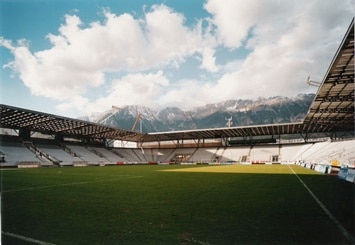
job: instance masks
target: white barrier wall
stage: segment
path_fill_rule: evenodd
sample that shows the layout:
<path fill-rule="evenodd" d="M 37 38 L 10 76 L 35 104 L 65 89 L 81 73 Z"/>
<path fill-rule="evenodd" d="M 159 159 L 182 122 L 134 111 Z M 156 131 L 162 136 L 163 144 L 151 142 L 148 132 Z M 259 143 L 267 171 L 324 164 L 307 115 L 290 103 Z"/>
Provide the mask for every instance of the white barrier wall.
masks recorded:
<path fill-rule="evenodd" d="M 344 167 L 340 169 L 338 173 L 338 178 L 341 179 L 345 180 L 352 183 L 355 183 L 355 169 L 349 169 Z"/>

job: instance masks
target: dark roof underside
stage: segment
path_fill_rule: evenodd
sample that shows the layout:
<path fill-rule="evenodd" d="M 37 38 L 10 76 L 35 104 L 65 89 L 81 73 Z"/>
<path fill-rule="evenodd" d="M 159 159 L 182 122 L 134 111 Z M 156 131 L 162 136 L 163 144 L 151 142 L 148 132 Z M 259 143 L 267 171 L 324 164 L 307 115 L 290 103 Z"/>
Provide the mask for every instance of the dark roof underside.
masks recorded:
<path fill-rule="evenodd" d="M 69 137 L 80 138 L 109 139 L 116 139 L 137 141 L 141 138 L 140 134 L 133 132 L 116 128 L 80 120 L 53 115 L 9 106 L 5 105 L 0 105 L 0 115 L 1 127 L 6 128 L 35 131 L 36 132 L 41 132 L 47 134 L 60 135 Z"/>

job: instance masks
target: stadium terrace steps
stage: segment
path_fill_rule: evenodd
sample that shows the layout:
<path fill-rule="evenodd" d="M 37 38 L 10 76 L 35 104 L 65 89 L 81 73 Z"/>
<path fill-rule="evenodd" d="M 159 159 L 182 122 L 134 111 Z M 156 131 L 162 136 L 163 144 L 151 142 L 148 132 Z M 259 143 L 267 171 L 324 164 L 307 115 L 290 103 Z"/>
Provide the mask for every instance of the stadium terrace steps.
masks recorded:
<path fill-rule="evenodd" d="M 139 159 L 137 152 L 136 154 L 135 149 L 128 148 L 126 149 L 122 149 L 119 151 L 121 155 L 122 155 L 125 160 L 125 162 L 132 163 L 139 163 L 141 162 L 140 157 Z"/>
<path fill-rule="evenodd" d="M 242 162 L 243 155 L 244 156 L 248 156 L 250 151 L 250 147 L 242 146 L 240 147 L 234 147 L 228 148 L 225 150 L 221 159 L 221 161 L 225 162 L 230 161 L 238 162 Z"/>
<path fill-rule="evenodd" d="M 0 163 L 2 167 L 15 167 L 20 163 L 30 163 L 50 166 L 53 164 L 38 157 L 38 152 L 47 154 L 50 158 L 57 159 L 62 166 L 73 165 L 76 163 L 87 165 L 111 165 L 119 163 L 164 163 L 176 160 L 186 161 L 190 163 L 211 163 L 215 162 L 226 163 L 240 163 L 249 164 L 254 162 L 265 163 L 272 163 L 272 156 L 278 156 L 278 161 L 274 162 L 285 164 L 293 164 L 299 162 L 311 164 L 320 164 L 338 166 L 347 165 L 354 166 L 355 160 L 355 140 L 349 140 L 345 141 L 323 142 L 301 144 L 277 145 L 279 144 L 269 145 L 224 147 L 194 148 L 160 149 L 115 148 L 109 150 L 102 147 L 87 147 L 69 144 L 64 147 L 71 150 L 72 154 L 64 150 L 63 147 L 55 144 L 36 143 L 36 147 L 40 151 L 34 153 L 19 142 L 1 142 L 0 150 L 3 154 L 4 161 Z"/>
<path fill-rule="evenodd" d="M 108 164 L 115 164 L 120 161 L 124 161 L 125 159 L 117 155 L 113 150 L 109 150 L 105 148 L 95 147 L 90 147 L 93 149 L 97 152 L 108 161 Z"/>
<path fill-rule="evenodd" d="M 217 151 L 216 150 L 215 146 L 214 148 L 198 148 L 194 155 L 190 158 L 190 160 L 195 162 L 202 163 L 206 163 L 211 162 L 211 160 L 215 151 Z"/>
<path fill-rule="evenodd" d="M 312 155 L 313 156 L 317 154 L 322 151 L 323 148 L 327 147 L 330 142 L 320 142 L 318 143 L 313 143 L 312 146 L 305 151 L 302 156 L 304 160 L 305 159 L 312 159 Z"/>
<path fill-rule="evenodd" d="M 349 165 L 354 164 L 355 156 L 354 141 L 336 141 L 334 142 L 328 142 L 328 144 L 323 144 L 317 143 L 317 145 L 314 145 L 308 150 L 312 152 L 306 156 L 304 160 L 311 163 L 318 163 L 338 165 L 342 164 Z M 318 147 L 323 146 L 323 149 Z M 321 163 L 320 161 L 321 158 Z"/>
<path fill-rule="evenodd" d="M 165 162 L 169 162 L 169 161 L 172 157 L 175 151 L 175 149 L 158 149 L 155 151 L 152 152 L 156 152 L 156 156 L 154 157 L 155 156 L 152 157 L 157 160 L 154 161 L 161 163 Z"/>
<path fill-rule="evenodd" d="M 83 160 L 78 157 L 74 156 L 71 155 L 67 152 L 63 150 L 60 146 L 52 145 L 46 145 L 42 144 L 37 146 L 39 148 L 48 154 L 60 160 L 60 165 L 72 165 L 74 161 L 75 162 L 81 161 Z"/>
<path fill-rule="evenodd" d="M 272 156 L 277 155 L 278 157 L 279 153 L 279 146 L 277 145 L 274 145 L 270 146 L 260 146 L 262 147 L 257 146 L 252 148 L 251 155 L 251 162 L 260 163 L 271 163 L 272 161 Z"/>
<path fill-rule="evenodd" d="M 307 143 L 305 144 L 301 144 L 301 146 L 297 153 L 292 157 L 292 160 L 295 161 L 303 160 L 304 159 L 303 154 L 314 145 L 311 143 Z"/>
<path fill-rule="evenodd" d="M 40 164 L 44 162 L 41 159 L 37 158 L 37 156 L 27 148 L 21 144 L 16 142 L 12 142 L 8 143 L 7 142 L 3 142 L 0 146 L 0 151 L 3 152 L 5 162 L 0 165 L 3 166 L 15 166 L 20 163 L 23 162 L 31 162 Z"/>
<path fill-rule="evenodd" d="M 295 157 L 300 151 L 304 146 L 303 144 L 295 144 L 293 145 L 282 145 L 281 150 L 280 148 L 280 153 L 281 161 L 285 163 L 294 163 L 295 161 Z"/>
<path fill-rule="evenodd" d="M 104 158 L 99 156 L 88 149 L 86 147 L 82 146 L 73 145 L 69 145 L 68 148 L 69 148 L 79 156 L 79 157 L 90 165 L 95 165 L 101 162 L 105 162 L 108 161 Z"/>

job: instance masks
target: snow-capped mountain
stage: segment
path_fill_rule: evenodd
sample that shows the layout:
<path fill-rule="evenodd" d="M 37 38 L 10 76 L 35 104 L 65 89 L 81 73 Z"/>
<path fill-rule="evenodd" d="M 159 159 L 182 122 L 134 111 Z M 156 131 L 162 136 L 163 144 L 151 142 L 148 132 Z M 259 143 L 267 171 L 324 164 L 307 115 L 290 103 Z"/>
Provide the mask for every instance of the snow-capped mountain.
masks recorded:
<path fill-rule="evenodd" d="M 256 125 L 274 123 L 283 123 L 301 121 L 304 117 L 314 97 L 314 94 L 301 94 L 292 98 L 279 96 L 267 98 L 259 98 L 255 100 L 228 100 L 223 102 L 197 107 L 187 111 L 177 107 L 168 107 L 158 110 L 143 106 L 132 105 L 119 108 L 114 108 L 101 114 L 86 117 L 91 121 L 124 129 L 131 130 L 137 119 L 134 131 L 155 132 L 193 129 L 226 127 L 229 119 L 232 122 L 231 126 L 237 126 Z"/>

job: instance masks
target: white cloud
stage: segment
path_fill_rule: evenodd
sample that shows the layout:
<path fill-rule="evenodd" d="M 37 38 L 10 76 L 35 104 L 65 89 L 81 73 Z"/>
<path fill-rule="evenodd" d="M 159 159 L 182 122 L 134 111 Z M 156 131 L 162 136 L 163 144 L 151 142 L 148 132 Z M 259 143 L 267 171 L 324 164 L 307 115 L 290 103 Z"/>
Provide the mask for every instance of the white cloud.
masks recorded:
<path fill-rule="evenodd" d="M 341 4 L 337 1 L 246 1 L 226 1 L 208 0 L 205 7 L 213 16 L 212 21 L 216 26 L 220 42 L 227 47 L 238 48 L 245 44 L 251 51 L 244 61 L 238 61 L 239 65 L 233 71 L 228 63 L 224 73 L 211 89 L 218 95 L 213 97 L 215 101 L 230 98 L 254 98 L 260 96 L 289 95 L 310 91 L 304 82 L 308 74 L 318 80 L 322 79 L 345 31 L 350 22 L 352 15 L 352 1 L 345 1 Z M 339 18 L 330 19 L 335 16 Z M 247 34 L 252 30 L 251 35 Z"/>
<path fill-rule="evenodd" d="M 136 19 L 130 14 L 116 15 L 106 10 L 104 14 L 106 19 L 102 22 L 94 22 L 86 27 L 77 15 L 65 15 L 65 22 L 60 26 L 58 35 L 48 34 L 47 37 L 53 47 L 32 54 L 28 45 L 22 44 L 12 45 L 10 41 L 2 39 L 1 45 L 7 48 L 13 53 L 14 61 L 6 65 L 19 74 L 20 78 L 33 94 L 43 96 L 62 101 L 69 100 L 74 97 L 84 96 L 88 89 L 97 87 L 105 83 L 105 72 L 121 72 L 125 73 L 136 72 L 142 72 L 172 65 L 178 67 L 185 58 L 198 52 L 202 52 L 201 45 L 202 40 L 200 23 L 192 27 L 187 27 L 184 23 L 184 16 L 163 5 L 154 5 L 150 11 L 146 13 L 143 19 Z M 128 96 L 130 101 L 136 96 Z"/>
<path fill-rule="evenodd" d="M 166 63 L 173 60 L 179 62 L 183 61 L 185 57 L 200 51 L 200 46 L 202 41 L 201 34 L 201 30 L 199 25 L 192 29 L 189 28 L 184 25 L 184 16 L 171 10 L 163 5 L 153 6 L 153 11 L 146 14 L 145 19 L 146 23 L 147 37 L 150 45 L 146 55 L 148 59 L 153 59 L 152 63 Z"/>
<path fill-rule="evenodd" d="M 309 74 L 315 79 L 320 81 L 323 77 L 351 19 L 351 2 L 349 1 L 339 7 L 339 1 L 329 1 L 324 5 L 322 1 L 281 1 L 256 2 L 211 0 L 206 3 L 205 7 L 213 16 L 212 22 L 216 25 L 219 40 L 225 46 L 231 48 L 237 48 L 243 45 L 252 50 L 244 60 L 233 60 L 227 63 L 221 70 L 221 77 L 215 81 L 206 82 L 193 80 L 184 80 L 177 83 L 161 98 L 162 104 L 175 105 L 185 108 L 231 99 L 246 99 L 281 95 L 286 96 L 294 96 L 298 93 L 316 92 L 314 88 L 306 86 L 306 79 Z M 327 18 L 328 16 L 343 16 L 342 22 L 335 24 Z M 212 49 L 207 51 L 206 57 L 210 57 L 210 64 L 214 64 L 213 55 L 208 55 L 208 52 L 216 52 Z M 201 64 L 208 68 L 208 58 Z M 249 36 L 250 28 L 253 28 L 253 34 Z M 248 12 L 248 18 L 243 18 Z M 259 12 L 262 6 L 263 11 Z"/>
<path fill-rule="evenodd" d="M 200 96 L 204 94 L 203 87 L 206 85 L 200 81 L 194 80 L 181 80 L 176 82 L 172 87 L 170 87 L 168 91 L 162 95 L 159 101 L 159 104 L 162 105 L 174 107 L 176 106 L 184 109 L 200 105 L 205 102 L 205 99 Z"/>
<path fill-rule="evenodd" d="M 112 85 L 107 92 L 105 96 L 93 102 L 86 105 L 86 111 L 94 112 L 107 110 L 113 105 L 120 107 L 127 105 L 142 105 L 150 107 L 155 107 L 159 106 L 159 100 L 163 93 L 165 88 L 169 85 L 169 81 L 164 75 L 162 71 L 159 71 L 155 73 L 138 73 L 130 74 L 125 76 L 120 79 L 113 81 Z"/>
<path fill-rule="evenodd" d="M 72 97 L 67 100 L 63 103 L 60 103 L 57 107 L 58 110 L 62 112 L 71 112 L 76 113 L 74 112 L 78 110 L 81 111 L 88 111 L 87 108 L 89 101 L 88 99 L 83 97 L 79 95 L 74 96 L 76 97 Z"/>
<path fill-rule="evenodd" d="M 205 69 L 208 71 L 213 72 L 217 72 L 218 70 L 218 68 L 216 64 L 215 51 L 213 48 L 209 47 L 205 47 L 203 50 L 202 55 L 202 63 L 200 67 Z"/>
<path fill-rule="evenodd" d="M 204 6 L 207 11 L 212 14 L 213 18 L 212 21 L 217 27 L 217 32 L 222 42 L 226 47 L 233 48 L 237 48 L 241 46 L 243 41 L 247 36 L 250 28 L 255 24 L 255 20 L 258 15 L 260 10 L 260 6 L 259 1 L 255 0 L 244 1 L 228 0 L 221 1 L 217 0 L 209 0 Z"/>
<path fill-rule="evenodd" d="M 261 96 L 290 95 L 310 91 L 305 82 L 308 74 L 315 80 L 322 79 L 353 15 L 354 4 L 352 0 L 292 0 L 288 1 L 268 0 L 252 0 L 248 1 L 236 0 L 207 0 L 204 7 L 211 16 L 197 20 L 195 24 L 187 24 L 184 15 L 164 5 L 155 5 L 139 19 L 130 14 L 117 15 L 107 10 L 104 11 L 104 22 L 83 23 L 77 15 L 66 15 L 64 23 L 60 26 L 56 35 L 52 34 L 46 35 L 52 48 L 32 53 L 28 43 L 22 40 L 15 44 L 1 37 L 0 45 L 10 50 L 15 59 L 6 65 L 16 71 L 23 82 L 36 95 L 43 96 L 60 101 L 59 109 L 65 111 L 74 107 L 79 110 L 92 112 L 105 110 L 114 105 L 140 104 L 150 106 L 180 106 L 185 109 L 204 104 L 234 98 L 253 98 Z M 173 72 L 180 72 L 181 63 L 190 58 L 201 62 L 195 67 L 188 68 L 199 74 L 192 80 L 189 76 L 176 82 Z M 237 53 L 238 49 L 247 49 L 246 58 L 231 57 L 219 64 L 218 60 L 219 50 L 227 54 L 230 50 Z M 89 95 L 93 90 L 106 88 L 111 81 L 112 85 L 102 98 L 90 99 Z M 112 74 L 120 74 L 117 78 L 108 77 Z M 199 76 L 204 78 L 200 80 L 195 79 Z M 169 79 L 163 74 L 169 73 Z"/>

